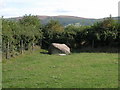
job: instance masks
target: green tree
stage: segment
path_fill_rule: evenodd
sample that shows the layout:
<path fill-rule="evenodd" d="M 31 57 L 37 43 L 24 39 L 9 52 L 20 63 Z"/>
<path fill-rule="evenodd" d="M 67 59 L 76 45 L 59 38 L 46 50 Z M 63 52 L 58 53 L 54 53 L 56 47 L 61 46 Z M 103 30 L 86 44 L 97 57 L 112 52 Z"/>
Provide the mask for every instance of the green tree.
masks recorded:
<path fill-rule="evenodd" d="M 103 21 L 95 23 L 92 27 L 91 25 L 91 27 L 88 31 L 88 34 L 87 38 L 88 36 L 88 41 L 91 41 L 92 47 L 97 46 L 95 44 L 99 45 L 98 44 L 106 45 L 104 46 L 109 45 L 112 43 L 114 43 L 114 42 L 117 37 L 117 33 L 118 33 L 116 28 L 116 24 L 115 20 L 113 20 L 110 16 L 109 18 L 105 18 Z"/>
<path fill-rule="evenodd" d="M 44 26 L 42 32 L 43 30 L 43 37 L 44 35 L 43 42 L 44 46 L 46 46 L 46 48 L 53 42 L 57 42 L 55 41 L 60 40 L 61 36 L 61 35 L 64 31 L 64 27 L 57 21 L 53 20 L 51 20 Z"/>
<path fill-rule="evenodd" d="M 2 36 L 3 44 L 2 42 L 3 54 L 5 52 L 6 57 L 5 55 L 6 59 L 9 59 L 10 57 L 10 46 L 13 40 L 12 34 L 12 30 L 10 26 L 10 24 L 11 22 L 7 20 L 3 19 L 2 20 Z"/>
<path fill-rule="evenodd" d="M 37 16 L 27 15 L 29 16 L 26 15 L 19 21 L 20 23 L 23 27 L 24 33 L 26 34 L 22 34 L 21 38 L 23 38 L 21 39 L 25 41 L 23 42 L 24 44 L 24 48 L 28 49 L 30 45 L 31 47 L 32 45 L 32 51 L 34 49 L 34 45 L 41 39 L 42 39 L 42 32 L 40 28 L 41 28 L 41 24 L 40 21 Z"/>

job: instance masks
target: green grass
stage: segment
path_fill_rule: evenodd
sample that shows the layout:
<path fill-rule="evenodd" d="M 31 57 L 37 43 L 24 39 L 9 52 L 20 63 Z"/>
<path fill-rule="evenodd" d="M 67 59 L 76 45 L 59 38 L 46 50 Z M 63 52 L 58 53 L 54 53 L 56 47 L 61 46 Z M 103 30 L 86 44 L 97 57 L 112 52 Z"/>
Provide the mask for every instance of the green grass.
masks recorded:
<path fill-rule="evenodd" d="M 3 83 L 3 88 L 117 88 L 118 86 L 118 54 L 116 53 L 74 53 L 70 55 L 64 56 L 52 55 L 44 54 L 40 53 L 40 50 L 36 51 L 33 51 L 35 52 L 30 54 L 28 53 L 24 55 L 18 56 L 9 60 L 5 61 L 4 59 L 3 64 L 3 80 L 2 85 Z"/>

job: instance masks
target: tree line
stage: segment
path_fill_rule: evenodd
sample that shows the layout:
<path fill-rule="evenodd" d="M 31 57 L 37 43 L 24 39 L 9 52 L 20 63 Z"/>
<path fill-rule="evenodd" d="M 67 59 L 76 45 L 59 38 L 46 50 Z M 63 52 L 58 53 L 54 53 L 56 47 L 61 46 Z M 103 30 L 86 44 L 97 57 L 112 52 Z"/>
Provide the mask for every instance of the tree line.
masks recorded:
<path fill-rule="evenodd" d="M 83 26 L 69 25 L 65 27 L 62 25 L 61 25 L 59 21 L 51 20 L 45 25 L 42 25 L 40 20 L 39 20 L 37 16 L 31 15 L 24 15 L 23 18 L 17 21 L 8 20 L 8 19 L 1 18 L 2 20 L 2 55 L 7 59 L 14 56 L 18 54 L 22 54 L 27 50 L 31 50 L 33 51 L 35 46 L 37 45 L 43 48 L 47 49 L 51 43 L 55 42 L 58 43 L 64 43 L 68 45 L 71 49 L 87 47 L 97 48 L 98 47 L 118 47 L 119 43 L 120 35 L 119 37 L 120 23 L 119 24 L 118 21 L 113 20 L 112 17 L 106 18 L 105 19 L 94 24 L 90 26 Z"/>

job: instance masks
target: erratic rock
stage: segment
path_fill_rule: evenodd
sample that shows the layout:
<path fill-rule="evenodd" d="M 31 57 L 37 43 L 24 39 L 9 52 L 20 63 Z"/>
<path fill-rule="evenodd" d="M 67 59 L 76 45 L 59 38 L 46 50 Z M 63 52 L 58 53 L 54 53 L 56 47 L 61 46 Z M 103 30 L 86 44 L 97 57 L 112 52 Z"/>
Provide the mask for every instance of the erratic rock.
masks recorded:
<path fill-rule="evenodd" d="M 67 45 L 63 44 L 56 43 L 52 43 L 49 48 L 48 50 L 50 54 L 70 54 L 70 49 Z"/>

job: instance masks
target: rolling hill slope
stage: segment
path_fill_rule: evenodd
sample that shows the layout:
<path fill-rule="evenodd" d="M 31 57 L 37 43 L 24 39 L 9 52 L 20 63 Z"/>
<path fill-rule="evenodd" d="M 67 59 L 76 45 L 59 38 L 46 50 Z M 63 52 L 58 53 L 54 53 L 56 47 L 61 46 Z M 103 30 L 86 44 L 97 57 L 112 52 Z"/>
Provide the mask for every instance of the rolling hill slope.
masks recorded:
<path fill-rule="evenodd" d="M 41 21 L 42 24 L 46 24 L 50 21 L 49 20 L 53 19 L 51 20 L 58 20 L 61 24 L 65 26 L 69 24 L 73 24 L 84 25 L 91 25 L 101 20 L 103 20 L 103 18 L 101 19 L 85 18 L 74 16 L 67 16 L 63 15 L 57 16 L 43 16 L 37 15 L 37 16 Z M 7 19 L 14 20 L 18 20 L 22 18 L 23 17 L 12 17 L 14 18 L 9 18 Z M 113 17 L 114 20 L 120 19 L 117 17 Z"/>
<path fill-rule="evenodd" d="M 61 24 L 65 26 L 66 25 L 70 24 L 74 24 L 79 23 L 81 25 L 91 25 L 99 20 L 95 19 L 83 18 L 80 17 L 70 16 L 39 16 L 38 16 L 40 20 L 41 18 L 42 23 L 45 24 L 50 20 L 53 19 L 54 20 L 58 20 Z"/>

